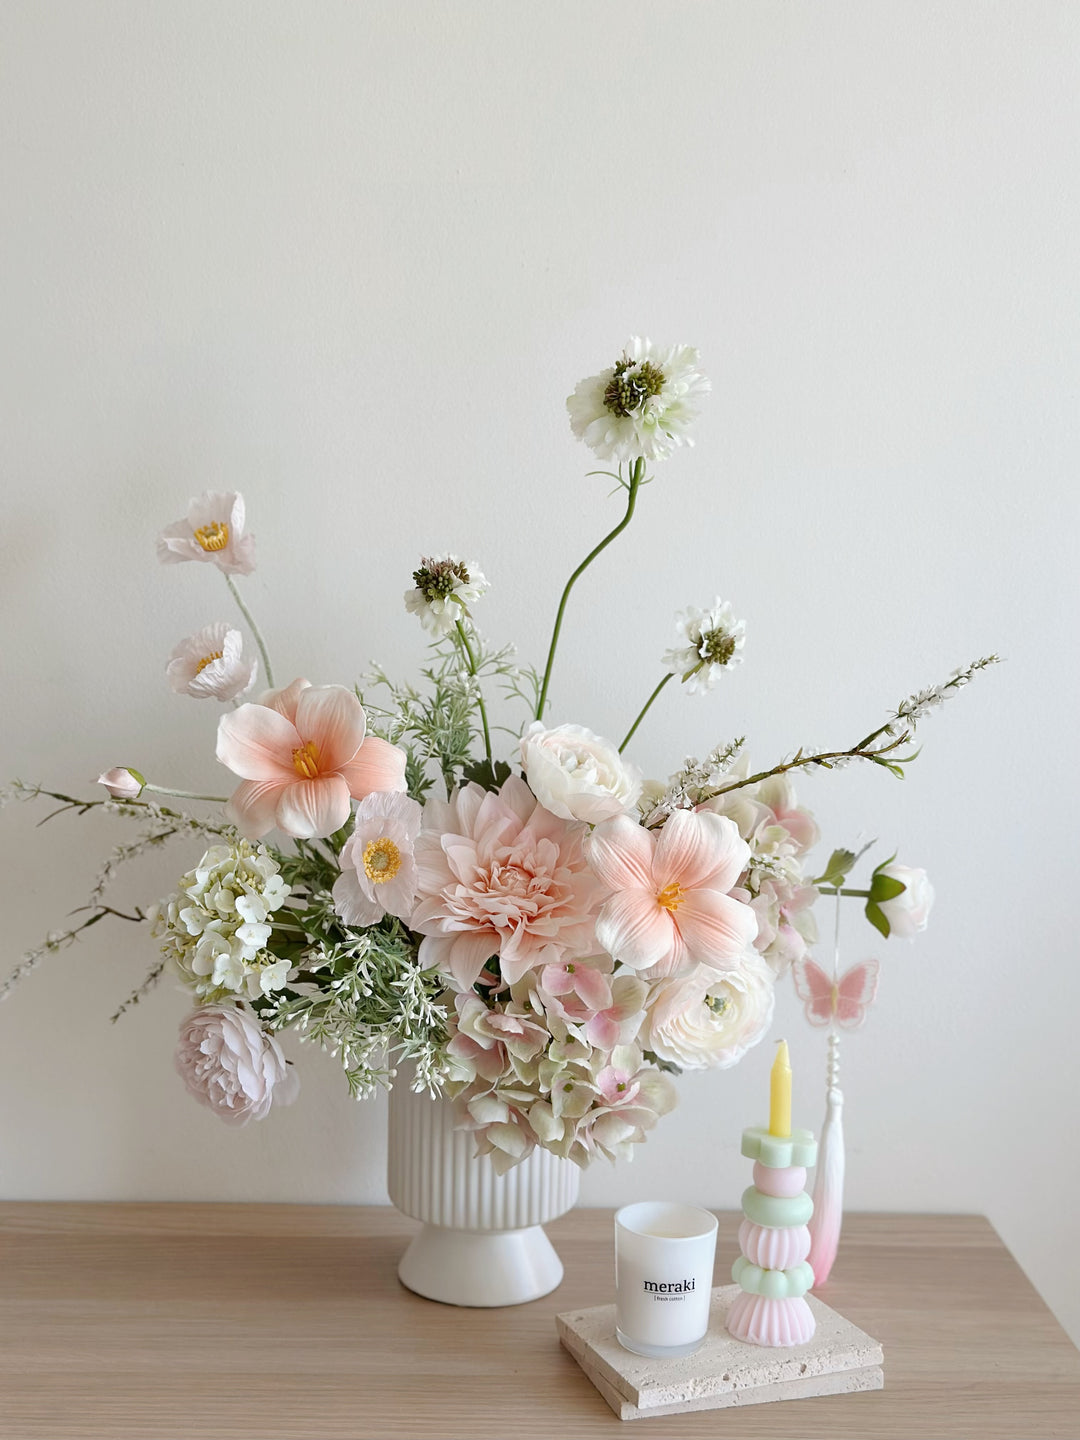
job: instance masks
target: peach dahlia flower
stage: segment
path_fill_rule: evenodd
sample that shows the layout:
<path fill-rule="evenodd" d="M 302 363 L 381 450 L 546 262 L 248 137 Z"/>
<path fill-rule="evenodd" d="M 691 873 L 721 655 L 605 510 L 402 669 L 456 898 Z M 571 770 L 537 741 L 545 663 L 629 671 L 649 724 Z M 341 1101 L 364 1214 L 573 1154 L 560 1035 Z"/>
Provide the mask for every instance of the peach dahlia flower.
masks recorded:
<path fill-rule="evenodd" d="M 399 748 L 366 733 L 366 715 L 355 694 L 341 685 L 316 686 L 299 679 L 283 690 L 266 693 L 259 704 L 246 704 L 222 716 L 218 726 L 217 758 L 243 779 L 227 806 L 227 814 L 247 838 L 259 839 L 275 826 L 294 838 L 320 838 L 332 834 L 347 822 L 351 810 L 350 797 L 361 799 L 375 791 L 404 791 L 405 754 Z"/>
<path fill-rule="evenodd" d="M 424 809 L 424 825 L 415 847 L 418 905 L 408 923 L 425 937 L 419 951 L 422 964 L 437 968 L 463 990 L 473 987 L 490 957 L 498 956 L 502 979 L 513 985 L 532 968 L 595 952 L 593 913 L 602 893 L 584 858 L 585 825 L 560 819 L 542 807 L 523 780 L 511 776 L 497 792 L 488 792 L 473 782 L 459 788 L 448 801 L 429 799 Z"/>
<path fill-rule="evenodd" d="M 757 933 L 757 920 L 750 907 L 729 895 L 751 854 L 732 820 L 705 812 L 676 811 L 659 831 L 646 829 L 625 816 L 598 825 L 585 844 L 589 861 L 598 878 L 615 893 L 602 907 L 595 926 L 598 942 L 617 960 L 653 980 L 669 976 L 698 962 L 725 968 L 738 958 Z"/>

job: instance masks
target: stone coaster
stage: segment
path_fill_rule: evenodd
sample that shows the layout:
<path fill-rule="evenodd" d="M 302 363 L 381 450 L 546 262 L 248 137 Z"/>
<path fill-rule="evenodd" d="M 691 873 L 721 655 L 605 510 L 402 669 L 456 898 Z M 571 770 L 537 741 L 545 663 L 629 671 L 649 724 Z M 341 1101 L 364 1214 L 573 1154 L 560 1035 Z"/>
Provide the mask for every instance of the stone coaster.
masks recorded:
<path fill-rule="evenodd" d="M 787 1349 L 754 1346 L 734 1339 L 724 1327 L 728 1308 L 741 1289 L 736 1284 L 713 1289 L 709 1333 L 700 1351 L 690 1356 L 661 1360 L 638 1356 L 624 1349 L 616 1340 L 614 1304 L 560 1314 L 555 1319 L 560 1340 L 621 1420 L 884 1388 L 882 1346 L 812 1295 L 806 1296 L 816 1319 L 816 1333 L 808 1344 Z"/>

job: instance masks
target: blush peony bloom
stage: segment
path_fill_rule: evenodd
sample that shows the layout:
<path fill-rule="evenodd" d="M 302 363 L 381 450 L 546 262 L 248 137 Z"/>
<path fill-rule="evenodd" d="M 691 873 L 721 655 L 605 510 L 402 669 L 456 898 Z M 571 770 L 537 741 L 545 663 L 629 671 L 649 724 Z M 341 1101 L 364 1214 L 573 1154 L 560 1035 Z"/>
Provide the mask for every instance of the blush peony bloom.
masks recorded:
<path fill-rule="evenodd" d="M 615 893 L 602 907 L 596 925 L 597 940 L 615 959 L 653 979 L 664 978 L 696 962 L 727 968 L 756 936 L 757 921 L 750 907 L 729 895 L 751 853 L 731 820 L 707 813 L 682 811 L 672 814 L 659 832 L 646 830 L 625 816 L 598 825 L 586 842 L 589 861 L 598 878 Z"/>
<path fill-rule="evenodd" d="M 227 806 L 227 813 L 244 835 L 257 840 L 275 826 L 294 838 L 323 838 L 344 826 L 350 815 L 350 796 L 361 799 L 375 790 L 404 790 L 405 752 L 373 736 L 365 739 L 366 715 L 354 693 L 342 686 L 313 686 L 299 679 L 284 690 L 266 694 L 260 704 L 247 704 L 220 717 L 216 757 L 243 780 Z"/>
<path fill-rule="evenodd" d="M 127 800 L 138 798 L 146 783 L 145 778 L 139 772 L 127 767 L 117 767 L 101 774 L 96 782 L 105 787 L 112 799 Z"/>
<path fill-rule="evenodd" d="M 169 525 L 157 538 L 158 559 L 165 564 L 189 561 L 211 562 L 226 574 L 250 574 L 254 569 L 254 537 L 244 533 L 245 507 L 242 495 L 236 492 L 208 492 L 190 501 L 186 518 Z"/>
<path fill-rule="evenodd" d="M 422 964 L 438 969 L 463 990 L 473 987 L 489 959 L 497 955 L 502 978 L 512 985 L 530 969 L 595 951 L 593 915 L 601 891 L 582 853 L 585 826 L 563 821 L 543 808 L 523 781 L 513 776 L 496 792 L 488 792 L 473 782 L 458 789 L 449 801 L 429 800 L 425 806 L 423 830 L 416 844 L 418 903 L 409 924 L 425 937 L 419 950 Z"/>
<path fill-rule="evenodd" d="M 238 697 L 249 689 L 255 676 L 256 662 L 243 656 L 243 633 L 224 622 L 217 622 L 203 628 L 180 642 L 172 651 L 166 673 L 173 691 L 199 699 L 210 698 L 225 702 Z"/>
<path fill-rule="evenodd" d="M 421 826 L 422 810 L 417 802 L 401 792 L 379 790 L 362 800 L 357 810 L 354 831 L 341 852 L 340 861 L 342 873 L 332 888 L 336 911 L 349 926 L 373 925 L 387 913 L 407 919 L 413 907 L 416 888 L 416 868 L 413 850 Z"/>
<path fill-rule="evenodd" d="M 196 1009 L 182 1022 L 174 1063 L 189 1092 L 230 1124 L 245 1125 L 252 1119 L 264 1119 L 274 1102 L 280 1105 L 293 1103 L 299 1091 L 299 1081 L 294 1068 L 287 1065 L 278 1041 L 262 1029 L 255 1014 L 243 1005 L 207 1004 Z"/>
<path fill-rule="evenodd" d="M 903 891 L 895 896 L 877 901 L 877 905 L 887 921 L 889 935 L 909 939 L 926 929 L 930 910 L 934 899 L 934 891 L 925 870 L 888 862 L 874 871 L 874 877 L 883 876 L 904 886 Z"/>
<path fill-rule="evenodd" d="M 595 824 L 632 810 L 642 789 L 642 778 L 636 768 L 624 762 L 615 746 L 580 725 L 565 725 L 549 729 L 537 720 L 525 731 L 520 744 L 521 760 L 530 788 L 547 810 L 561 818 Z"/>
<path fill-rule="evenodd" d="M 720 974 L 710 966 L 697 966 L 688 976 L 659 981 L 650 992 L 643 1044 L 658 1057 L 686 1069 L 728 1068 L 736 1063 L 748 1049 L 759 1042 L 767 1032 L 773 1017 L 775 997 L 774 973 L 756 950 L 746 950 L 735 967 Z"/>

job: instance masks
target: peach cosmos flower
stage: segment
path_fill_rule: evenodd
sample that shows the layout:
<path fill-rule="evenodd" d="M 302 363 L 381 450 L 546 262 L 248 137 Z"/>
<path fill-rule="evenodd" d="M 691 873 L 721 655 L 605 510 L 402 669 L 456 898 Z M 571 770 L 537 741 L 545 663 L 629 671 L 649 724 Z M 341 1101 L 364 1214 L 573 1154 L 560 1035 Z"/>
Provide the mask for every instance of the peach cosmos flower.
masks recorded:
<path fill-rule="evenodd" d="M 157 538 L 157 555 L 162 564 L 196 561 L 213 563 L 225 574 L 250 574 L 255 568 L 253 536 L 244 533 L 245 507 L 242 495 L 236 492 L 207 492 L 191 500 L 186 517 L 166 527 Z"/>
<path fill-rule="evenodd" d="M 355 694 L 343 686 L 315 686 L 299 678 L 284 690 L 268 692 L 258 704 L 246 704 L 222 716 L 218 726 L 217 758 L 243 780 L 228 802 L 227 815 L 248 838 L 259 839 L 275 826 L 295 839 L 327 837 L 346 823 L 351 812 L 350 797 L 361 799 L 375 791 L 404 791 L 405 754 L 399 748 L 366 733 L 366 715 Z"/>
<path fill-rule="evenodd" d="M 502 980 L 514 985 L 529 969 L 595 951 L 593 914 L 602 893 L 583 856 L 584 825 L 559 819 L 541 806 L 523 780 L 511 776 L 497 792 L 487 792 L 473 781 L 458 789 L 448 801 L 429 799 L 424 810 L 424 826 L 415 848 L 418 877 L 418 905 L 408 923 L 425 937 L 418 952 L 423 966 L 436 968 L 464 991 L 474 986 L 489 959 L 498 955 Z"/>
<path fill-rule="evenodd" d="M 626 816 L 599 824 L 585 843 L 589 861 L 598 878 L 616 894 L 603 905 L 596 923 L 597 940 L 615 959 L 653 980 L 669 976 L 696 962 L 724 968 L 739 957 L 757 933 L 757 919 L 749 906 L 729 896 L 751 854 L 732 820 L 705 812 L 673 812 L 659 832 L 647 830 Z"/>

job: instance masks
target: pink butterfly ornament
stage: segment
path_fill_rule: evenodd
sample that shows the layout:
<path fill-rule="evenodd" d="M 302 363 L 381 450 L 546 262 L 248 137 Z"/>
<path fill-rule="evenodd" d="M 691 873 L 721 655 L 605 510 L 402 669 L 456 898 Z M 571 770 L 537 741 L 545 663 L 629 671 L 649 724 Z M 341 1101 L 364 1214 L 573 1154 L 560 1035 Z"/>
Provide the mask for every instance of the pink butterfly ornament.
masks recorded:
<path fill-rule="evenodd" d="M 793 977 L 796 993 L 804 1003 L 805 1015 L 811 1025 L 822 1027 L 832 1024 L 848 1030 L 860 1029 L 876 997 L 880 967 L 878 960 L 870 959 L 854 964 L 835 982 L 812 958 L 804 957 L 793 964 Z"/>

